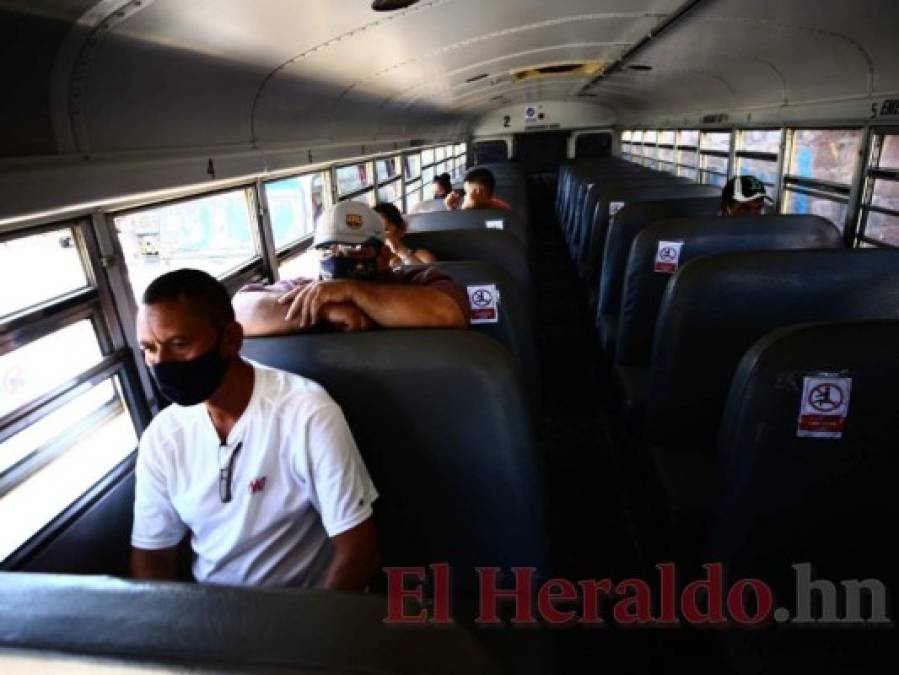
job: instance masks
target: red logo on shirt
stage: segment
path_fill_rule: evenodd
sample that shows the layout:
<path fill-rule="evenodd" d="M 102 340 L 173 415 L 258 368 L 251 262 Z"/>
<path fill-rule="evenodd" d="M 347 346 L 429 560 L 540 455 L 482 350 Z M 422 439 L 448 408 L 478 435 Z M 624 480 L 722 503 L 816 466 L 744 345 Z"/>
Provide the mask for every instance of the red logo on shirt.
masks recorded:
<path fill-rule="evenodd" d="M 266 478 L 267 477 L 263 476 L 250 481 L 249 486 L 249 490 L 251 494 L 262 492 L 265 488 L 266 482 Z"/>

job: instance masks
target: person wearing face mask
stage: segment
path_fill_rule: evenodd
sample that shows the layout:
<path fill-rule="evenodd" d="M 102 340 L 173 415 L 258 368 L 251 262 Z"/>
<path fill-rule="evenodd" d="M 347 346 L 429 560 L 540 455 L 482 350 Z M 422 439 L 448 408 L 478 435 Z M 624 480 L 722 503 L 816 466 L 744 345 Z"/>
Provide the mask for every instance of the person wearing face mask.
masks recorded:
<path fill-rule="evenodd" d="M 142 579 L 175 580 L 177 546 L 188 533 L 195 556 L 192 575 L 201 583 L 362 590 L 367 586 L 378 565 L 378 544 L 371 506 L 378 496 L 340 408 L 320 385 L 301 377 L 244 360 L 239 354 L 244 335 L 224 285 L 203 271 L 187 269 L 167 273 L 148 285 L 137 317 L 137 332 L 146 363 L 160 392 L 174 403 L 155 417 L 141 437 L 137 460 L 131 563 L 132 576 Z"/>
<path fill-rule="evenodd" d="M 316 223 L 313 246 L 322 251 L 319 279 L 283 280 L 273 285 L 251 284 L 239 290 L 233 300 L 238 319 L 248 335 L 257 336 L 326 329 L 356 331 L 374 328 L 465 328 L 468 324 L 469 306 L 466 292 L 450 278 L 432 267 L 418 268 L 389 267 L 393 251 L 385 243 L 387 236 L 384 225 L 369 206 L 346 200 L 326 209 Z"/>
<path fill-rule="evenodd" d="M 764 183 L 754 176 L 750 175 L 742 175 L 730 179 L 725 185 L 722 192 L 721 207 L 721 216 L 765 215 L 766 202 L 773 202 L 767 195 Z"/>

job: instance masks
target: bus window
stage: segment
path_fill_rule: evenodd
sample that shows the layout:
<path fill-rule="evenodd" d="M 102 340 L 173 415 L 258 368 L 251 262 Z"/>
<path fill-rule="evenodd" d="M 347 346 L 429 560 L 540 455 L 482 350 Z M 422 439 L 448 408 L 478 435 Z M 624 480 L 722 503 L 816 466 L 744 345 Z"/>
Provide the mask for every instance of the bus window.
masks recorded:
<path fill-rule="evenodd" d="M 862 139 L 862 131 L 858 129 L 790 130 L 787 135 L 788 160 L 784 174 L 782 212 L 815 214 L 829 219 L 840 231 L 844 230 L 848 214 L 848 203 Z"/>
<path fill-rule="evenodd" d="M 782 134 L 780 130 L 742 130 L 738 132 L 737 142 L 735 175 L 753 175 L 768 186 L 768 194 L 773 198 L 777 187 L 778 169 L 778 160 Z"/>
<path fill-rule="evenodd" d="M 723 187 L 729 176 L 729 160 L 731 136 L 731 132 L 702 132 L 700 136 L 700 182 Z"/>
<path fill-rule="evenodd" d="M 405 204 L 407 213 L 417 204 L 422 200 L 422 192 L 421 190 L 422 184 L 419 180 L 406 185 L 406 200 Z"/>
<path fill-rule="evenodd" d="M 136 299 L 140 298 L 145 288 L 158 276 L 172 270 L 186 268 L 198 268 L 220 278 L 258 257 L 257 230 L 251 189 L 239 189 L 198 198 L 189 199 L 117 215 L 114 220 L 125 257 L 132 289 Z"/>
<path fill-rule="evenodd" d="M 266 197 L 271 221 L 275 249 L 280 251 L 303 238 L 312 234 L 316 219 L 326 206 L 324 178 L 320 172 L 303 176 L 274 181 L 265 184 Z"/>
<path fill-rule="evenodd" d="M 13 279 L 30 279 L 28 284 L 15 284 L 15 292 L 0 293 L 0 318 L 80 289 L 87 288 L 88 282 L 72 228 L 64 228 L 26 237 L 22 237 L 0 242 L 0 268 L 4 277 L 9 273 L 10 285 L 5 288 L 13 288 Z M 35 260 L 40 260 L 52 273 L 32 274 Z"/>
<path fill-rule="evenodd" d="M 352 194 L 371 186 L 373 183 L 373 179 L 371 163 L 367 162 L 349 166 L 338 167 L 334 170 L 338 194 L 341 198 Z"/>
<path fill-rule="evenodd" d="M 698 130 L 679 130 L 676 135 L 676 152 L 677 176 L 689 178 L 695 181 L 698 177 L 697 166 L 698 168 L 698 156 L 699 134 Z"/>
<path fill-rule="evenodd" d="M 0 341 L 0 523 L 0 560 L 6 559 L 82 496 L 135 450 L 137 442 L 136 429 L 124 400 L 121 381 L 126 355 L 124 350 L 116 351 L 107 328 L 115 319 L 104 315 L 103 307 L 112 302 L 96 257 L 96 242 L 78 225 L 47 228 L 40 232 L 8 235 L 0 241 L 0 285 L 18 290 L 5 295 L 0 311 L 3 319 L 4 340 Z M 53 272 L 35 274 L 32 267 L 39 262 Z"/>
<path fill-rule="evenodd" d="M 404 156 L 404 173 L 406 181 L 411 181 L 420 177 L 421 171 L 421 158 L 419 153 L 412 154 L 408 154 Z"/>
<path fill-rule="evenodd" d="M 875 134 L 872 141 L 870 159 L 865 178 L 865 185 L 858 238 L 862 244 L 899 247 L 899 177 L 896 172 L 899 167 L 899 133 L 891 134 Z"/>
<path fill-rule="evenodd" d="M 658 141 L 658 149 L 659 169 L 672 174 L 676 172 L 674 151 L 675 139 L 675 133 L 672 129 L 659 132 Z"/>
<path fill-rule="evenodd" d="M 658 135 L 656 131 L 650 130 L 644 131 L 643 140 L 643 165 L 654 169 L 658 169 L 658 157 L 656 144 Z"/>
<path fill-rule="evenodd" d="M 394 202 L 401 197 L 401 187 L 400 182 L 396 181 L 384 186 L 378 189 L 378 195 L 377 200 L 380 202 Z"/>

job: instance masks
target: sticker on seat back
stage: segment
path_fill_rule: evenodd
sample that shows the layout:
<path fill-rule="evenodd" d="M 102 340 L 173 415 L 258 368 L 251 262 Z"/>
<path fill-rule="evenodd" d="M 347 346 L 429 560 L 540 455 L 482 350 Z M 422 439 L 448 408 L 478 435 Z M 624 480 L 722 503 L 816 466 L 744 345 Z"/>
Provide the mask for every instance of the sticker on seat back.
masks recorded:
<path fill-rule="evenodd" d="M 797 436 L 802 437 L 838 439 L 842 437 L 846 424 L 849 407 L 852 379 L 850 378 L 823 373 L 804 377 L 802 399 L 798 423 Z"/>
<path fill-rule="evenodd" d="M 495 284 L 480 284 L 478 285 L 471 285 L 467 287 L 470 306 L 470 323 L 475 324 L 498 323 L 499 319 L 498 315 L 499 293 Z"/>
<path fill-rule="evenodd" d="M 500 219 L 498 220 L 489 220 L 485 221 L 486 228 L 491 229 L 495 229 L 504 230 L 504 220 Z"/>
<path fill-rule="evenodd" d="M 678 271 L 681 252 L 684 242 L 659 241 L 654 263 L 654 272 L 673 274 Z"/>

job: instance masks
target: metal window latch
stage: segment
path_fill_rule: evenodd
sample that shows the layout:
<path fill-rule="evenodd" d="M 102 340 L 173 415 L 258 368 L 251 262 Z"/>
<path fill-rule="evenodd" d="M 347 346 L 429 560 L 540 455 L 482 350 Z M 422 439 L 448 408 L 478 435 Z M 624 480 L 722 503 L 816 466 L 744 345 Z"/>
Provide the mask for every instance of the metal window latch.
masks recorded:
<path fill-rule="evenodd" d="M 108 255 L 104 255 L 100 256 L 100 263 L 106 270 L 114 266 L 118 263 L 118 256 L 113 254 Z"/>

